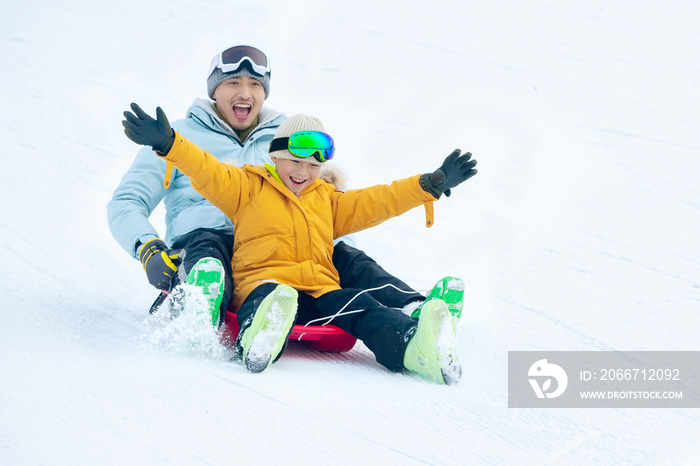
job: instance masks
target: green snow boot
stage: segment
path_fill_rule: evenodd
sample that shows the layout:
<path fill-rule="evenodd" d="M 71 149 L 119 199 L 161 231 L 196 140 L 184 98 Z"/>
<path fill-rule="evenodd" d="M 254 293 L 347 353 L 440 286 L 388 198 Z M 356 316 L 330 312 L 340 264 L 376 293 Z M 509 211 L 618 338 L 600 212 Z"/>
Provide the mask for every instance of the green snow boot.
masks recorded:
<path fill-rule="evenodd" d="M 426 303 L 433 299 L 440 299 L 445 302 L 450 312 L 459 320 L 461 316 L 463 304 L 465 286 L 464 281 L 458 278 L 449 276 L 441 279 L 431 290 L 426 297 L 426 301 L 411 314 L 411 317 L 418 318 Z"/>
<path fill-rule="evenodd" d="M 220 317 L 220 308 L 223 296 L 225 272 L 222 264 L 218 259 L 212 258 L 203 258 L 196 263 L 187 276 L 186 283 L 200 288 L 207 302 L 207 310 L 211 316 L 212 325 L 218 328 Z M 185 302 L 188 302 L 188 297 L 193 295 L 187 291 L 185 294 Z"/>
<path fill-rule="evenodd" d="M 296 290 L 286 285 L 278 285 L 270 294 L 266 296 L 255 312 L 252 323 L 244 332 L 238 343 L 242 350 L 242 355 L 246 368 L 253 373 L 263 372 L 278 356 L 284 348 L 296 317 L 298 302 L 298 294 Z"/>
<path fill-rule="evenodd" d="M 433 299 L 425 303 L 419 318 L 418 326 L 415 333 L 410 339 L 404 357 L 404 366 L 409 370 L 417 373 L 441 384 L 453 385 L 460 379 L 462 373 L 461 366 L 456 353 L 456 346 L 457 342 L 455 322 L 444 301 L 437 299 Z"/>

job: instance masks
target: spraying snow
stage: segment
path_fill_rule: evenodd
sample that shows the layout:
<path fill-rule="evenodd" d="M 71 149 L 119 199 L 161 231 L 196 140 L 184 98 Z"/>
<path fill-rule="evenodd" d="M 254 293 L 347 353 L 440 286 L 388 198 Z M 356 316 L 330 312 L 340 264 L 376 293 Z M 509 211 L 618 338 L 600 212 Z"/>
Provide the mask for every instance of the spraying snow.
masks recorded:
<path fill-rule="evenodd" d="M 181 284 L 180 289 L 187 293 L 188 298 L 179 309 L 179 313 L 174 317 L 171 312 L 170 298 L 163 303 L 155 313 L 144 319 L 142 326 L 142 331 L 138 338 L 143 348 L 155 352 L 164 352 L 168 354 L 182 354 L 190 356 L 223 360 L 228 360 L 233 355 L 231 351 L 221 344 L 219 331 L 212 325 L 208 301 L 200 288 L 191 285 Z"/>

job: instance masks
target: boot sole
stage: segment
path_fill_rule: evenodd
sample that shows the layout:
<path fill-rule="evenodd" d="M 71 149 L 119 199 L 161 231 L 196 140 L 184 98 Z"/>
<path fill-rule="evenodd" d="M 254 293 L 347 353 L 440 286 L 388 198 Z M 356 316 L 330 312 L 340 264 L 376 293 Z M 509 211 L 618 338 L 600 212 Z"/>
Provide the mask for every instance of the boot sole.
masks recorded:
<path fill-rule="evenodd" d="M 414 338 L 423 337 L 411 343 L 415 346 L 411 349 L 412 357 L 417 357 L 417 365 L 410 363 L 408 369 L 441 383 L 453 385 L 460 379 L 462 374 L 461 365 L 456 355 L 456 335 L 453 318 L 445 303 L 440 300 L 431 300 L 425 307 L 426 312 L 421 315 L 419 322 L 420 335 L 414 334 Z"/>
<path fill-rule="evenodd" d="M 252 337 L 252 341 L 247 349 L 244 349 L 244 362 L 247 369 L 253 373 L 259 373 L 265 370 L 277 357 L 283 349 L 293 325 L 296 315 L 298 293 L 291 287 L 284 285 L 279 285 L 273 292 L 264 299 L 257 311 L 250 328 L 257 328 L 256 334 Z M 271 311 L 275 319 L 271 320 Z"/>
<path fill-rule="evenodd" d="M 197 262 L 190 272 L 187 277 L 186 283 L 201 288 L 203 294 L 210 303 L 211 308 L 209 310 L 213 325 L 217 327 L 220 319 L 220 305 L 223 295 L 225 271 L 221 262 L 216 259 L 210 258 L 206 258 Z"/>

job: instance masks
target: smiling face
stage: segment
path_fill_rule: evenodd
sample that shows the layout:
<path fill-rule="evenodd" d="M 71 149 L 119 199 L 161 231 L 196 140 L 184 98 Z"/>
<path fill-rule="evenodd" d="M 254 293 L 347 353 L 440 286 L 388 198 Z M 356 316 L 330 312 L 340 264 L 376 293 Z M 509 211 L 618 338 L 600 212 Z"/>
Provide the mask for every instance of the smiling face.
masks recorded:
<path fill-rule="evenodd" d="M 261 111 L 265 97 L 265 91 L 261 82 L 248 76 L 240 76 L 224 81 L 218 85 L 213 94 L 216 105 L 217 111 L 234 130 L 243 131 L 249 129 Z"/>
<path fill-rule="evenodd" d="M 280 178 L 287 188 L 296 194 L 300 193 L 314 182 L 318 176 L 322 165 L 314 159 L 301 159 L 297 160 L 283 159 L 272 156 L 271 159 L 276 165 L 277 173 Z"/>

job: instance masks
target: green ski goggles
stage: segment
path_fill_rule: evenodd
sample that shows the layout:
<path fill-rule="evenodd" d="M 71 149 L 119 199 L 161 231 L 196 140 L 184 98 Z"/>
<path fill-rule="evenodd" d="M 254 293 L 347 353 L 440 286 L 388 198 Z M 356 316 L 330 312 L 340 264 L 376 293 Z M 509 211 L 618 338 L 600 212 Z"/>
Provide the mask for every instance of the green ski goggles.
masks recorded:
<path fill-rule="evenodd" d="M 326 162 L 333 158 L 335 149 L 333 140 L 331 136 L 325 133 L 318 131 L 303 131 L 293 133 L 288 137 L 276 138 L 271 141 L 269 151 L 271 152 L 283 150 L 287 150 L 296 157 L 304 158 L 308 158 L 312 156 L 320 162 Z"/>

